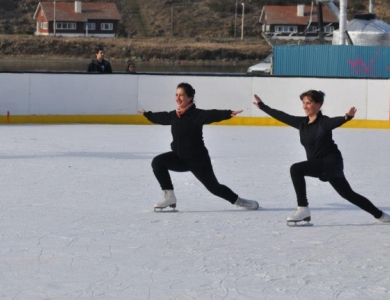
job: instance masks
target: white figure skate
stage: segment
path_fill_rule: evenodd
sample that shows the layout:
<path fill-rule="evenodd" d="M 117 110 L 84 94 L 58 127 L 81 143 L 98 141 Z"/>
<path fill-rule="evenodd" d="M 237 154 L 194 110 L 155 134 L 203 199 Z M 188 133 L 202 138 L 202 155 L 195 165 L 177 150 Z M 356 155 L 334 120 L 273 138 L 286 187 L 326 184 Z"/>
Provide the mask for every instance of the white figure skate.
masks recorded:
<path fill-rule="evenodd" d="M 170 212 L 176 212 L 177 210 L 175 209 L 177 200 L 174 194 L 174 191 L 172 190 L 163 190 L 163 199 L 162 201 L 155 204 L 154 207 L 154 211 L 157 212 L 162 212 L 163 210 L 164 209 L 168 207 L 172 208 L 172 210 L 167 210 Z"/>
<path fill-rule="evenodd" d="M 383 212 L 383 215 L 377 220 L 384 223 L 390 223 L 390 215 L 386 214 L 388 213 Z"/>
<path fill-rule="evenodd" d="M 260 207 L 259 206 L 258 202 L 251 200 L 241 199 L 243 198 L 238 197 L 235 203 L 233 203 L 239 207 L 245 208 L 251 210 L 256 210 Z"/>
<path fill-rule="evenodd" d="M 311 221 L 310 210 L 308 207 L 299 207 L 299 205 L 295 213 L 291 216 L 287 218 L 287 225 L 290 226 L 297 226 L 295 225 L 304 226 L 311 226 L 314 224 L 308 223 Z M 303 222 L 304 221 L 307 223 L 299 224 L 297 223 Z"/>

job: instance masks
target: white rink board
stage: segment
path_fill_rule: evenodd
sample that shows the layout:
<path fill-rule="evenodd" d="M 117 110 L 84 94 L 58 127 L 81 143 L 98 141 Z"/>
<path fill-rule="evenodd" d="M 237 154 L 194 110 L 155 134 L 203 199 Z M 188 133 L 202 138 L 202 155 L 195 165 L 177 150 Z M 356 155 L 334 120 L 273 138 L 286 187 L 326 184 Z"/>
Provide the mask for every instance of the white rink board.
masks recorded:
<path fill-rule="evenodd" d="M 29 103 L 30 81 L 31 76 L 28 74 L 8 74 L 4 73 L 0 75 L 0 115 L 6 115 L 8 111 L 16 114 L 25 115 L 30 115 L 29 107 Z"/>
<path fill-rule="evenodd" d="M 389 107 L 390 96 L 389 81 L 387 80 L 371 80 L 367 82 L 367 114 L 366 119 L 370 120 L 374 119 L 379 120 L 390 120 L 390 116 Z"/>
<path fill-rule="evenodd" d="M 130 76 L 118 76 L 114 75 L 106 76 L 100 76 L 96 74 L 92 74 L 89 76 L 85 74 L 31 74 L 31 87 L 30 96 L 31 114 L 36 114 L 43 115 L 47 114 L 52 115 L 71 115 L 78 114 L 82 115 L 105 114 L 132 114 L 136 108 L 136 89 L 137 78 L 130 78 Z"/>
<path fill-rule="evenodd" d="M 240 116 L 251 116 L 251 78 L 245 77 L 228 77 L 206 76 L 149 76 L 145 75 L 140 77 L 139 82 L 139 108 L 153 111 L 165 111 L 174 110 L 176 107 L 175 99 L 176 87 L 179 83 L 185 82 L 191 84 L 195 90 L 195 102 L 198 107 L 204 109 L 220 109 L 245 110 Z"/>
<path fill-rule="evenodd" d="M 221 109 L 244 110 L 240 116 L 247 117 L 262 117 L 266 115 L 253 106 L 253 94 L 257 93 L 266 103 L 275 108 L 283 110 L 294 115 L 302 115 L 302 109 L 299 100 L 299 95 L 303 92 L 310 89 L 322 90 L 326 95 L 323 112 L 329 116 L 344 114 L 352 105 L 358 109 L 356 119 L 365 120 L 389 120 L 389 80 L 349 79 L 314 78 L 256 77 L 237 76 L 173 75 L 155 75 L 141 74 L 137 75 L 117 74 L 108 75 L 92 74 L 66 74 L 32 73 L 28 74 L 0 73 L 0 114 L 5 115 L 8 111 L 13 115 L 134 115 L 141 109 L 157 111 L 173 110 L 175 106 L 175 88 L 179 82 L 189 82 L 196 90 L 195 100 L 199 108 L 208 109 L 216 108 Z"/>
<path fill-rule="evenodd" d="M 270 78 L 254 78 L 253 83 L 253 92 L 259 95 L 265 103 L 276 109 L 282 110 L 292 115 L 303 115 L 301 102 L 299 97 L 301 93 L 311 89 L 320 90 L 325 93 L 325 101 L 322 110 L 324 114 L 331 116 L 342 115 L 348 111 L 350 107 L 354 106 L 358 108 L 356 119 L 366 119 L 368 103 L 365 96 L 367 93 L 367 80 L 330 79 L 314 78 Z M 259 116 L 266 116 L 268 115 L 260 111 L 255 108 L 255 114 Z"/>

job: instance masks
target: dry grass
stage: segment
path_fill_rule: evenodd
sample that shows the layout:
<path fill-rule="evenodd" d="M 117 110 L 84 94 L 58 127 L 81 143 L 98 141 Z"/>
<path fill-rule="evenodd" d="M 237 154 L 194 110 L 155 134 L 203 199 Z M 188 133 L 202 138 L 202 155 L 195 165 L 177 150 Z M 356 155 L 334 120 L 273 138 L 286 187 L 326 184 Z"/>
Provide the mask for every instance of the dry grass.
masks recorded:
<path fill-rule="evenodd" d="M 377 18 L 382 20 L 388 23 L 390 23 L 390 1 L 388 0 L 375 0 L 374 11 L 374 12 L 377 16 Z"/>
<path fill-rule="evenodd" d="M 196 38 L 192 39 L 186 38 L 143 38 L 137 39 L 115 38 L 74 38 L 1 35 L 0 38 L 0 57 L 35 57 L 48 58 L 52 57 L 81 58 L 90 58 L 94 56 L 93 50 L 96 45 L 102 45 L 106 50 L 107 57 L 114 60 L 117 59 L 123 60 L 130 59 L 134 61 L 151 62 L 175 61 L 179 60 L 194 61 L 246 61 L 257 61 L 265 57 L 271 50 L 267 43 L 261 39 L 252 39 L 242 41 L 238 39 L 204 39 Z"/>

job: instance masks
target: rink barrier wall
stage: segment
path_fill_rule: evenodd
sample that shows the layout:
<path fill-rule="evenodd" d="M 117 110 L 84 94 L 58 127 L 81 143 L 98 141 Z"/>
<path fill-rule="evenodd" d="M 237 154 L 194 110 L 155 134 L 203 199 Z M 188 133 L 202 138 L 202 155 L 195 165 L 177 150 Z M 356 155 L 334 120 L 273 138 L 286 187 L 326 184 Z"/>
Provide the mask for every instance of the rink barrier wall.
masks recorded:
<path fill-rule="evenodd" d="M 284 125 L 273 119 L 253 105 L 253 94 L 258 94 L 265 103 L 276 109 L 282 110 L 292 115 L 303 115 L 299 94 L 310 89 L 322 90 L 326 95 L 322 113 L 329 116 L 343 116 L 353 105 L 358 109 L 355 119 L 345 124 L 346 127 L 367 128 L 390 128 L 389 115 L 389 79 L 370 79 L 278 77 L 273 76 L 257 77 L 235 74 L 139 74 L 135 75 L 119 74 L 106 75 L 78 73 L 0 73 L 0 124 L 11 124 L 39 123 L 48 124 L 80 123 L 95 124 L 150 124 L 138 111 L 143 109 L 147 111 L 169 111 L 175 109 L 175 94 L 177 83 L 188 82 L 196 89 L 195 102 L 198 107 L 204 109 L 219 109 L 244 110 L 241 114 L 229 120 L 214 124 L 225 125 L 268 126 Z"/>
<path fill-rule="evenodd" d="M 65 116 L 61 115 L 39 116 L 35 115 L 33 116 L 12 116 L 8 118 L 4 116 L 0 116 L 0 124 L 111 124 L 142 125 L 153 125 L 153 123 L 149 122 L 146 118 L 141 115 L 133 116 L 135 115 L 83 115 Z M 232 119 L 220 122 L 214 123 L 211 125 L 240 126 L 288 126 L 272 118 L 264 117 L 234 117 Z M 390 121 L 363 120 L 352 120 L 341 127 L 352 128 L 390 129 Z"/>

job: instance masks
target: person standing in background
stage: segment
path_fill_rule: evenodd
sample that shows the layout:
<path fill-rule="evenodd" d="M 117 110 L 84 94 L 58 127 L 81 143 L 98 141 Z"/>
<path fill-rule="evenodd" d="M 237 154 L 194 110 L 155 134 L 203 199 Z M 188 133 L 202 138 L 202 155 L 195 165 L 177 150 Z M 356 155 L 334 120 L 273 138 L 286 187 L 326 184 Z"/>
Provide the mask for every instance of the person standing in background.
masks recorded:
<path fill-rule="evenodd" d="M 126 69 L 126 73 L 131 74 L 135 74 L 136 72 L 135 64 L 131 62 L 129 62 Z"/>
<path fill-rule="evenodd" d="M 96 58 L 92 60 L 90 64 L 88 66 L 87 72 L 90 73 L 113 73 L 111 67 L 110 62 L 104 59 L 104 55 L 105 53 L 103 48 L 101 47 L 97 47 L 96 46 L 95 51 Z"/>

